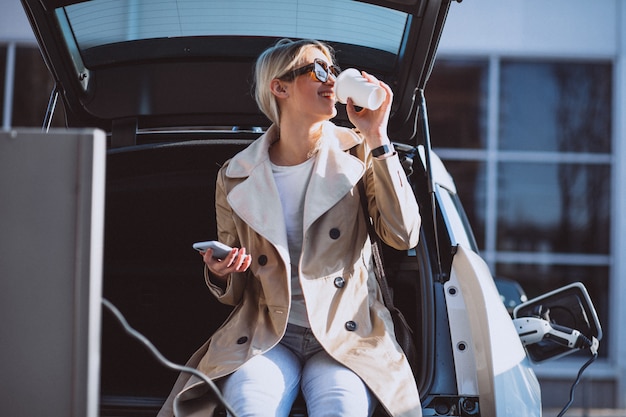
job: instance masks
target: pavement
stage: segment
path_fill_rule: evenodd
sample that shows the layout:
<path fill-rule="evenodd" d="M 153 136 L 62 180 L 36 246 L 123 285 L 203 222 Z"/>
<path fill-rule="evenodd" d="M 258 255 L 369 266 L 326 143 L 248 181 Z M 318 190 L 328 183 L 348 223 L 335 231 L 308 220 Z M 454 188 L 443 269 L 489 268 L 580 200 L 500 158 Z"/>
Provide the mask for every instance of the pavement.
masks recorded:
<path fill-rule="evenodd" d="M 572 407 L 565 413 L 563 417 L 626 417 L 626 409 L 586 409 L 576 408 Z M 561 409 L 544 409 L 542 417 L 556 417 L 560 413 Z"/>

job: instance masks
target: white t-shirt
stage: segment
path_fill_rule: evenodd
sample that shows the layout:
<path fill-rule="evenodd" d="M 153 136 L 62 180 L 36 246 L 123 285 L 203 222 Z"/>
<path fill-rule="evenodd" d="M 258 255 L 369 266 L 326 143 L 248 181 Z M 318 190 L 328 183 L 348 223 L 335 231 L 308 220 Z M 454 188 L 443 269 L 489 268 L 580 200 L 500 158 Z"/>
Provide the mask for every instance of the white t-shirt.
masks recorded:
<path fill-rule="evenodd" d="M 279 166 L 272 163 L 272 171 L 279 193 L 285 220 L 289 253 L 291 261 L 291 279 L 292 303 L 288 321 L 293 324 L 304 327 L 310 327 L 306 310 L 306 306 L 299 279 L 299 263 L 302 251 L 304 202 L 306 190 L 314 166 L 315 156 L 301 164 L 293 166 Z"/>

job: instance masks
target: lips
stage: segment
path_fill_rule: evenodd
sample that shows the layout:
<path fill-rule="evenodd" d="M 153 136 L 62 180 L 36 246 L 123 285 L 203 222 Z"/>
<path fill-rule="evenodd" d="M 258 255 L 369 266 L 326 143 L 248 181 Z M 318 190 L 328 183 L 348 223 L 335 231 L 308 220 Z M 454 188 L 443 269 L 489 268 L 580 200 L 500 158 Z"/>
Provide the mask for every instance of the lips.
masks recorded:
<path fill-rule="evenodd" d="M 335 95 L 333 91 L 323 91 L 319 93 L 319 95 L 326 98 L 335 99 Z"/>

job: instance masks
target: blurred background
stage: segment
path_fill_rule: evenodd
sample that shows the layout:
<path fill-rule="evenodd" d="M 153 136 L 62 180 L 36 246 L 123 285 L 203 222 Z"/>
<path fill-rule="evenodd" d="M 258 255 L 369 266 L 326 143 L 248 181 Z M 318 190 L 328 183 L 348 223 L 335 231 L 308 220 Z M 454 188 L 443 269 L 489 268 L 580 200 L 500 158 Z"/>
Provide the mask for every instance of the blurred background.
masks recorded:
<path fill-rule="evenodd" d="M 452 3 L 433 72 L 426 89 L 433 146 L 452 173 L 476 235 L 481 252 L 495 276 L 515 280 L 523 287 L 529 298 L 576 281 L 584 282 L 596 307 L 604 332 L 598 361 L 585 371 L 569 416 L 626 416 L 626 325 L 626 259 L 626 48 L 626 0 L 466 0 Z M 19 0 L 0 0 L 0 121 L 4 130 L 16 127 L 41 127 L 53 84 Z M 581 354 L 534 366 L 542 386 L 545 416 L 554 416 L 569 399 L 569 389 L 586 357 Z M 52 127 L 63 127 L 63 117 L 56 115 Z"/>

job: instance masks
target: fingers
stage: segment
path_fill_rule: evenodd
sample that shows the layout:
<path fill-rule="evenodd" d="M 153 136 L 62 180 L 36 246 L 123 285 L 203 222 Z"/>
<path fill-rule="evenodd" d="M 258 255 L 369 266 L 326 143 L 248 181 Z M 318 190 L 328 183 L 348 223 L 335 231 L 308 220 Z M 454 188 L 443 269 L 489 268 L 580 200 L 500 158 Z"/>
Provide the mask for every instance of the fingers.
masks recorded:
<path fill-rule="evenodd" d="M 354 105 L 353 101 L 349 96 L 346 101 L 346 108 L 347 114 L 350 120 L 352 120 L 358 117 L 358 113 Z"/>
<path fill-rule="evenodd" d="M 385 98 L 380 107 L 375 110 L 364 109 L 357 111 L 352 100 L 348 97 L 346 109 L 348 117 L 351 122 L 364 136 L 372 148 L 374 148 L 387 141 L 387 126 L 393 99 L 393 92 L 389 86 L 372 75 L 366 72 L 362 71 L 363 77 L 368 81 L 381 87 L 385 92 Z"/>
<path fill-rule="evenodd" d="M 393 97 L 393 92 L 389 86 L 385 83 L 384 82 L 379 80 L 374 76 L 364 71 L 362 71 L 362 76 L 368 80 L 371 83 L 378 85 L 386 91 L 386 100 L 392 101 L 391 100 Z"/>
<path fill-rule="evenodd" d="M 349 96 L 346 100 L 348 116 L 360 117 L 362 118 L 369 113 L 380 114 L 384 115 L 390 111 L 391 104 L 393 100 L 393 92 L 387 84 L 379 80 L 374 76 L 362 70 L 361 74 L 367 81 L 381 87 L 385 92 L 385 97 L 380 107 L 376 110 L 362 109 L 358 112 L 356 109 L 353 101 Z"/>
<path fill-rule="evenodd" d="M 231 263 L 230 267 L 235 269 L 231 272 L 242 272 L 248 269 L 251 263 L 251 255 L 246 254 L 246 249 L 242 247 L 236 254 Z M 232 256 L 232 251 L 231 254 Z"/>
<path fill-rule="evenodd" d="M 233 248 L 229 254 L 223 259 L 218 259 L 213 257 L 213 250 L 208 248 L 206 252 L 201 252 L 204 262 L 212 273 L 218 276 L 225 276 L 234 272 L 243 272 L 247 270 L 251 264 L 251 256 L 247 254 L 245 248 Z"/>
<path fill-rule="evenodd" d="M 365 71 L 361 71 L 361 75 L 368 81 L 371 83 L 382 86 L 386 86 L 387 85 L 383 82 L 379 80 L 373 75 Z"/>

